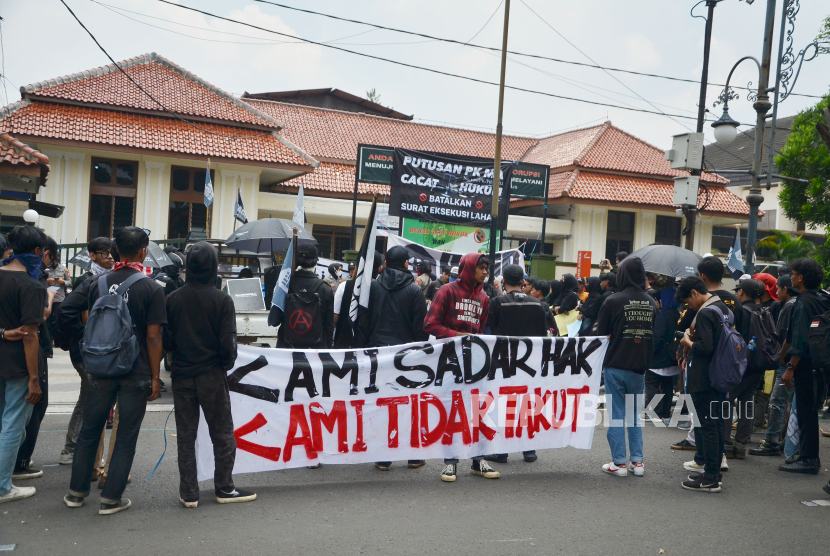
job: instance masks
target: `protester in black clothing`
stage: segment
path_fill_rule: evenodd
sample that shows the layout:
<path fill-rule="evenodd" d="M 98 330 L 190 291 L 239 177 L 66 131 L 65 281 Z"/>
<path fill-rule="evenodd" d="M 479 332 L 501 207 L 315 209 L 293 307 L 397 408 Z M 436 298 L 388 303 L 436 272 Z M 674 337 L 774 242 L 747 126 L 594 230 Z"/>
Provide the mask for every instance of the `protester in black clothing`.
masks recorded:
<path fill-rule="evenodd" d="M 414 280 L 409 270 L 408 252 L 404 247 L 394 246 L 386 252 L 386 266 L 372 283 L 370 292 L 369 311 L 367 315 L 358 319 L 358 342 L 361 347 L 379 347 L 411 343 L 428 339 L 428 335 L 423 330 L 423 323 L 427 310 L 425 300 L 420 287 Z"/>
<path fill-rule="evenodd" d="M 547 317 L 541 318 L 536 303 L 541 302 L 546 309 L 546 303 L 541 299 L 526 295 L 520 291 L 524 272 L 523 268 L 518 265 L 512 264 L 505 267 L 503 274 L 503 283 L 506 293 L 490 300 L 487 325 L 493 335 L 532 337 L 546 337 L 548 332 Z M 503 463 L 508 461 L 508 453 L 485 456 L 486 460 Z M 526 462 L 536 461 L 537 455 L 535 450 L 523 451 L 523 457 Z M 541 284 L 548 285 L 543 280 Z"/>
<path fill-rule="evenodd" d="M 619 266 L 629 255 L 629 253 L 624 251 L 620 251 L 622 252 L 618 252 L 615 256 L 616 260 L 616 264 Z"/>
<path fill-rule="evenodd" d="M 550 292 L 547 299 L 547 304 L 551 307 L 557 307 L 561 299 L 561 295 L 563 287 L 561 280 L 550 280 L 549 283 Z"/>
<path fill-rule="evenodd" d="M 451 267 L 445 265 L 441 270 L 441 275 L 435 280 L 431 281 L 425 292 L 425 297 L 428 303 L 431 302 L 439 288 L 450 281 Z"/>
<path fill-rule="evenodd" d="M 2 424 L 0 431 L 0 476 L 0 504 L 33 496 L 37 490 L 33 487 L 19 487 L 12 484 L 12 475 L 20 446 L 23 441 L 27 422 L 42 395 L 39 377 L 39 361 L 38 326 L 44 322 L 44 308 L 47 303 L 47 289 L 38 281 L 46 238 L 41 230 L 33 226 L 20 226 L 9 232 L 8 243 L 14 252 L 3 261 L 4 265 L 0 270 L 0 373 L 2 388 L 3 404 L 0 413 Z"/>
<path fill-rule="evenodd" d="M 173 264 L 164 266 L 151 277 L 161 286 L 164 288 L 165 296 L 168 296 L 179 288 L 183 286 L 184 282 L 180 276 L 181 271 L 184 267 L 184 262 L 182 257 L 176 252 L 172 252 L 167 254 Z"/>
<path fill-rule="evenodd" d="M 167 322 L 163 288 L 150 279 L 139 279 L 124 295 L 139 347 L 138 356 L 131 372 L 115 378 L 90 377 L 82 427 L 76 444 L 69 493 L 63 498 L 66 505 L 73 508 L 82 506 L 85 497 L 89 495 L 91 477 L 100 436 L 114 402 L 118 401 L 120 417 L 119 428 L 107 479 L 102 493 L 99 514 L 112 514 L 128 509 L 132 503 L 122 497 L 133 461 L 138 435 L 148 401 L 156 400 L 160 394 L 159 370 L 162 353 L 161 327 Z M 120 262 L 116 263 L 113 272 L 90 279 L 88 309 L 92 309 L 99 296 L 99 280 L 106 280 L 106 290 L 111 295 L 117 291 L 120 284 L 143 270 L 149 238 L 141 228 L 131 226 L 120 229 L 116 234 L 116 241 L 119 251 Z M 88 314 L 86 310 L 81 317 L 86 324 Z"/>
<path fill-rule="evenodd" d="M 226 372 L 233 368 L 237 355 L 235 309 L 231 297 L 213 287 L 218 268 L 218 258 L 215 247 L 206 242 L 198 242 L 190 249 L 187 259 L 186 285 L 171 293 L 166 302 L 168 324 L 164 334 L 164 346 L 172 355 L 172 384 L 178 441 L 178 465 L 180 477 L 180 503 L 187 508 L 196 508 L 199 500 L 195 445 L 201 411 L 204 415 L 213 447 L 215 467 L 214 474 L 214 488 L 217 502 L 222 503 L 252 501 L 257 494 L 235 488 L 232 476 L 235 459 L 236 445 Z"/>
<path fill-rule="evenodd" d="M 719 298 L 708 291 L 702 279 L 695 277 L 684 278 L 678 286 L 676 296 L 678 302 L 686 303 L 697 314 L 693 326 L 693 334 L 687 329 L 680 343 L 688 350 L 689 363 L 686 367 L 687 371 L 687 390 L 691 395 L 699 425 L 694 430 L 699 451 L 694 460 L 698 467 L 703 463 L 703 473 L 688 477 L 682 484 L 683 489 L 704 492 L 720 492 L 722 475 L 720 469 L 723 458 L 725 432 L 720 407 L 723 395 L 712 387 L 709 375 L 709 368 L 723 328 L 723 317 L 729 309 Z"/>
<path fill-rule="evenodd" d="M 753 429 L 754 413 L 757 409 L 754 405 L 755 392 L 762 380 L 766 369 L 760 369 L 748 364 L 741 382 L 726 396 L 729 403 L 729 412 L 725 416 L 725 431 L 724 436 L 726 458 L 745 459 L 747 446 Z M 760 309 L 759 301 L 764 291 L 764 284 L 758 280 L 746 279 L 740 281 L 736 291 L 737 296 L 742 306 L 743 318 L 740 326 L 736 328 L 748 345 L 751 339 L 750 330 L 751 318 L 750 313 Z M 730 439 L 733 412 L 737 412 L 738 418 L 734 440 Z"/>
<path fill-rule="evenodd" d="M 334 296 L 333 306 L 335 330 L 333 348 L 338 349 L 347 349 L 357 346 L 352 320 L 349 315 L 354 289 L 357 268 L 354 263 L 350 263 L 350 274 L 352 278 L 340 284 Z M 384 256 L 375 250 L 374 261 L 373 280 L 383 271 Z"/>
<path fill-rule="evenodd" d="M 394 246 L 386 252 L 386 265 L 371 285 L 368 313 L 358 318 L 358 342 L 361 347 L 379 347 L 404 344 L 427 340 L 429 335 L 423 331 L 423 325 L 427 310 L 425 299 L 420 286 L 414 281 L 409 269 L 409 254 L 403 246 Z M 391 461 L 375 462 L 376 468 L 387 472 L 391 467 Z M 425 460 L 408 460 L 408 468 L 418 468 L 425 464 Z"/>
<path fill-rule="evenodd" d="M 582 324 L 579 335 L 582 336 L 591 336 L 595 325 L 603 302 L 601 284 L 599 277 L 589 277 L 586 281 L 585 289 L 588 295 L 583 304 L 579 307 L 580 317 Z"/>
<path fill-rule="evenodd" d="M 653 358 L 651 366 L 646 372 L 644 378 L 644 405 L 648 406 L 655 395 L 662 394 L 663 398 L 655 405 L 654 410 L 658 417 L 665 421 L 671 418 L 672 400 L 675 380 L 680 371 L 673 346 L 679 318 L 678 304 L 675 298 L 676 291 L 674 287 L 664 287 L 659 292 L 661 308 L 655 320 L 653 339 Z"/>
<path fill-rule="evenodd" d="M 276 286 L 281 268 L 281 266 L 273 265 L 265 271 L 263 277 L 264 295 L 265 305 L 267 309 L 270 309 L 272 303 L 274 290 Z"/>
<path fill-rule="evenodd" d="M 90 269 L 77 278 L 73 284 L 73 289 L 77 289 L 82 282 L 90 278 L 101 274 L 112 268 L 115 261 L 113 249 L 112 240 L 105 237 L 99 237 L 90 241 L 87 245 L 87 249 L 90 260 Z"/>
<path fill-rule="evenodd" d="M 334 315 L 333 311 L 334 299 L 333 289 L 316 275 L 315 270 L 318 260 L 318 251 L 316 245 L 302 242 L 297 249 L 296 261 L 299 268 L 292 273 L 288 294 L 306 293 L 311 294 L 316 294 L 319 298 L 320 315 L 311 315 L 312 318 L 322 318 L 322 331 L 317 338 L 304 338 L 304 348 L 314 349 L 331 347 L 334 333 Z M 283 312 L 279 307 L 272 306 L 268 321 L 271 326 L 280 325 L 277 335 L 277 348 L 288 348 L 295 347 L 285 340 L 285 326 L 292 326 L 291 315 L 284 317 Z"/>
<path fill-rule="evenodd" d="M 799 259 L 791 263 L 791 283 L 799 292 L 793 311 L 791 324 L 787 338 L 790 360 L 782 377 L 782 382 L 790 388 L 794 384 L 801 443 L 800 457 L 796 462 L 781 465 L 778 469 L 789 472 L 817 474 L 820 470 L 819 447 L 818 413 L 821 400 L 817 397 L 815 370 L 809 348 L 809 337 L 810 327 L 814 317 L 826 313 L 830 308 L 830 295 L 819 288 L 824 278 L 823 269 L 817 261 L 810 259 Z M 823 489 L 830 494 L 830 481 Z"/>
<path fill-rule="evenodd" d="M 626 430 L 618 425 L 609 427 L 607 435 L 613 462 L 603 465 L 602 471 L 617 476 L 625 476 L 630 471 L 636 476 L 644 476 L 642 431 L 640 415 L 642 410 L 643 376 L 652 364 L 653 350 L 653 330 L 657 307 L 655 301 L 644 292 L 645 271 L 642 261 L 637 257 L 629 257 L 619 266 L 617 275 L 620 292 L 609 297 L 600 309 L 597 327 L 597 335 L 610 337 L 603 365 L 607 400 L 611 402 L 610 409 L 613 419 L 619 421 L 625 419 L 630 450 L 630 464 L 626 465 L 627 461 L 625 440 Z M 635 403 L 633 424 L 626 416 L 626 401 L 632 395 Z"/>

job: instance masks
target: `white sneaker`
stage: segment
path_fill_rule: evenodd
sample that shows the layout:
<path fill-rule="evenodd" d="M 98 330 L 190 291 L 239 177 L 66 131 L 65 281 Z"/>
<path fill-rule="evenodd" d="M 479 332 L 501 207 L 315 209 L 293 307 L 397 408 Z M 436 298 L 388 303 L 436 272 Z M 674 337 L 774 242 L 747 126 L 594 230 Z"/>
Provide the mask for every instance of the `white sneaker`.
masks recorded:
<path fill-rule="evenodd" d="M 631 462 L 628 466 L 628 471 L 632 473 L 636 477 L 644 477 L 644 466 L 642 462 Z"/>
<path fill-rule="evenodd" d="M 73 461 L 74 454 L 65 449 L 60 452 L 60 455 L 58 461 L 58 465 L 71 465 Z"/>
<path fill-rule="evenodd" d="M 628 470 L 627 465 L 618 466 L 612 462 L 613 463 L 604 464 L 602 467 L 602 472 L 621 477 L 627 476 Z"/>
<path fill-rule="evenodd" d="M 726 455 L 724 454 L 723 453 L 722 461 L 720 466 L 720 470 L 723 471 L 728 471 L 729 467 L 727 461 Z"/>
<path fill-rule="evenodd" d="M 0 504 L 27 498 L 33 496 L 36 492 L 36 487 L 19 487 L 12 485 L 10 491 L 4 495 L 0 495 Z"/>
<path fill-rule="evenodd" d="M 699 465 L 693 460 L 683 463 L 684 469 L 690 472 L 695 473 L 704 473 L 704 465 Z"/>

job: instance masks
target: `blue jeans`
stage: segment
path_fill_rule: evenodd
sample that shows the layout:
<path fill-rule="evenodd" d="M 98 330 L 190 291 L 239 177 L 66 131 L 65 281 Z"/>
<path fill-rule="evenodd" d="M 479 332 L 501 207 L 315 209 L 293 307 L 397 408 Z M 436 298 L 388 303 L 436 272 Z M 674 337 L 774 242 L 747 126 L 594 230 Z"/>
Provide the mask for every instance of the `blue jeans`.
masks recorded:
<path fill-rule="evenodd" d="M 607 438 L 611 451 L 612 459 L 615 465 L 621 466 L 627 463 L 625 437 L 627 428 L 629 444 L 630 462 L 643 462 L 643 447 L 642 424 L 640 416 L 643 409 L 644 376 L 631 371 L 612 368 L 604 368 L 606 403 L 610 402 L 612 422 L 607 431 Z M 628 395 L 633 404 L 633 415 L 626 416 L 626 399 Z M 625 426 L 620 426 L 612 421 L 625 421 Z"/>
<path fill-rule="evenodd" d="M 8 493 L 12 486 L 11 478 L 17 457 L 18 451 L 25 437 L 25 428 L 35 406 L 24 401 L 28 393 L 28 377 L 9 380 L 0 378 L 0 414 L 3 418 L 0 422 L 0 495 Z"/>
<path fill-rule="evenodd" d="M 87 496 L 90 490 L 91 477 L 95 463 L 95 457 L 101 435 L 110 411 L 117 399 L 119 404 L 119 420 L 118 431 L 107 478 L 101 497 L 111 500 L 119 500 L 123 494 L 134 458 L 137 440 L 151 390 L 150 378 L 128 379 L 100 379 L 89 376 L 88 381 L 88 388 L 83 414 L 83 422 L 75 447 L 70 484 L 70 492 L 77 496 Z"/>
<path fill-rule="evenodd" d="M 784 413 L 787 404 L 792 402 L 794 392 L 794 388 L 788 388 L 782 383 L 781 378 L 786 369 L 783 365 L 777 368 L 774 386 L 770 397 L 769 404 L 770 413 L 769 418 L 769 425 L 766 434 L 766 443 L 772 446 L 783 447 L 783 443 L 779 438 L 784 426 Z"/>

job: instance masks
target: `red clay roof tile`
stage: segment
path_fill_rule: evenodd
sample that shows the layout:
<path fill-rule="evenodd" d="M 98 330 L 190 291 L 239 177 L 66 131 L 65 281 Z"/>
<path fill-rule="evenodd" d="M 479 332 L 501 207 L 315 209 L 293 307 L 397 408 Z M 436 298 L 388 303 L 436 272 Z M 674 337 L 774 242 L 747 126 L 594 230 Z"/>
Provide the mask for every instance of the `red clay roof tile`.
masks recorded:
<path fill-rule="evenodd" d="M 37 164 L 45 164 L 48 168 L 49 159 L 47 156 L 22 142 L 7 133 L 0 133 L 0 160 L 14 164 L 32 165 Z"/>

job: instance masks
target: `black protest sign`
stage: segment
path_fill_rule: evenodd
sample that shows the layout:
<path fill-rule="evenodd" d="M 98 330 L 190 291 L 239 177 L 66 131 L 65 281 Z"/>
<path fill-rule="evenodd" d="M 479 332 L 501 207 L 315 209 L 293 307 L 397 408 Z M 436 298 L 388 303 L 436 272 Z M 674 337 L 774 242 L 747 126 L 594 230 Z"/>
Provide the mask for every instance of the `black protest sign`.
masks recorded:
<path fill-rule="evenodd" d="M 394 165 L 391 188 L 390 215 L 418 219 L 424 221 L 476 226 L 488 225 L 491 219 L 494 166 L 493 160 L 395 148 L 394 153 Z M 511 162 L 501 162 L 502 186 L 500 193 L 499 228 L 506 227 L 509 181 Z"/>
<path fill-rule="evenodd" d="M 523 163 L 517 163 L 510 169 L 510 179 L 511 187 L 510 191 L 511 197 L 516 198 L 544 199 L 546 194 L 549 176 L 549 166 L 533 164 Z"/>

